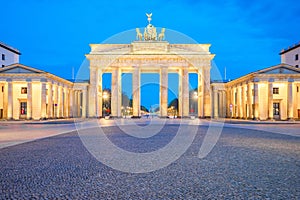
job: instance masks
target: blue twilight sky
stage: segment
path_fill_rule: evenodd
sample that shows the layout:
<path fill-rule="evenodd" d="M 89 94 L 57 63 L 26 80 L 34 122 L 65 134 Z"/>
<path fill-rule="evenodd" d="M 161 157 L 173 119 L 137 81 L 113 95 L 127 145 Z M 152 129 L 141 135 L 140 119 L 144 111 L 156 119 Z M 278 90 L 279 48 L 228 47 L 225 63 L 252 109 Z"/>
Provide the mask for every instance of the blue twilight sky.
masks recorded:
<path fill-rule="evenodd" d="M 0 32 L 0 40 L 20 50 L 22 54 L 20 61 L 24 64 L 44 70 L 65 78 L 71 78 L 73 66 L 77 72 L 85 58 L 84 54 L 90 52 L 89 43 L 101 43 L 113 35 L 139 27 L 145 27 L 147 23 L 146 12 L 153 13 L 152 24 L 158 27 L 165 27 L 185 34 L 200 43 L 212 43 L 211 52 L 216 54 L 214 62 L 224 77 L 224 66 L 227 70 L 227 78 L 232 79 L 256 70 L 280 63 L 280 58 L 278 54 L 280 50 L 300 41 L 300 2 L 293 0 L 278 1 L 270 0 L 232 0 L 228 1 L 220 0 L 151 0 L 137 0 L 133 1 L 115 0 L 106 1 L 94 0 L 29 0 L 25 1 L 19 0 L 6 0 L 1 2 L 1 12 L 2 16 Z M 135 35 L 131 35 L 134 41 Z"/>

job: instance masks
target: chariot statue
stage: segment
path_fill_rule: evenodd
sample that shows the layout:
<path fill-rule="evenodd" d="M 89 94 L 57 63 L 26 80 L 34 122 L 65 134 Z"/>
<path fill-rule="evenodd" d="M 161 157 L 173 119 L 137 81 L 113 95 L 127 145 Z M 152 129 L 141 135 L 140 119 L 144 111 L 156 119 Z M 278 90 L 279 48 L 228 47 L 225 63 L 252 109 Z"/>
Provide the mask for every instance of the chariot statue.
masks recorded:
<path fill-rule="evenodd" d="M 162 28 L 161 32 L 157 37 L 157 33 L 156 28 L 155 26 L 151 24 L 152 17 L 152 13 L 148 14 L 147 12 L 146 14 L 148 22 L 148 25 L 145 27 L 143 35 L 138 27 L 137 29 L 136 27 L 136 39 L 140 41 L 142 41 L 144 38 L 144 41 L 155 41 L 159 40 L 160 41 L 164 40 L 165 34 L 165 28 Z"/>

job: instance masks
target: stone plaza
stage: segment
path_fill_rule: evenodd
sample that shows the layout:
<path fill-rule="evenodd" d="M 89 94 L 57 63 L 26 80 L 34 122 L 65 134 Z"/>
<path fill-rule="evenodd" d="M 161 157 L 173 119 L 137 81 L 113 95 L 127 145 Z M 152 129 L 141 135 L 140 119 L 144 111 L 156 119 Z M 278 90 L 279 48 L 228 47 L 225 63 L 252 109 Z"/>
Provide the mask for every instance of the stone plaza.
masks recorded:
<path fill-rule="evenodd" d="M 22 122 L 0 123 L 1 146 L 0 153 L 1 158 L 0 171 L 0 199 L 298 199 L 300 195 L 299 186 L 300 154 L 299 123 L 284 122 L 280 123 L 267 123 L 239 120 L 226 121 L 219 139 L 210 153 L 201 160 L 197 155 L 209 128 L 214 124 L 218 125 L 219 121 L 201 120 L 187 120 L 169 119 L 163 122 L 163 126 L 159 133 L 150 138 L 144 139 L 131 137 L 122 131 L 124 126 L 133 126 L 132 122 L 146 129 L 151 125 L 156 126 L 161 125 L 162 119 L 145 119 L 127 120 L 121 125 L 117 125 L 116 120 L 101 120 L 76 121 L 77 129 L 96 132 L 99 127 L 95 127 L 93 123 L 98 123 L 109 139 L 118 146 L 128 151 L 143 153 L 151 152 L 161 148 L 171 142 L 180 127 L 193 121 L 193 126 L 197 127 L 197 133 L 191 145 L 181 157 L 166 167 L 147 173 L 129 173 L 116 170 L 96 160 L 83 144 L 76 130 L 73 120 L 62 120 L 26 123 Z M 23 142 L 14 138 L 5 141 L 8 129 L 19 133 L 21 138 L 22 133 L 31 132 L 31 138 L 23 138 Z"/>

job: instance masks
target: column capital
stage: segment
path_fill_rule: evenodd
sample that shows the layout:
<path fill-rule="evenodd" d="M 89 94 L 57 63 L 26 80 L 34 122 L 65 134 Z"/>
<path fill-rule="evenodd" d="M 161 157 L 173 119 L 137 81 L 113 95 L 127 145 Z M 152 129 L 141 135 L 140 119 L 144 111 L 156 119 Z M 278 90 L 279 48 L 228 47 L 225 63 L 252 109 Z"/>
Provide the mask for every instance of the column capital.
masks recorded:
<path fill-rule="evenodd" d="M 288 78 L 287 82 L 290 83 L 294 82 L 294 79 L 292 78 Z"/>
<path fill-rule="evenodd" d="M 256 83 L 260 82 L 260 79 L 259 78 L 255 78 L 254 77 L 253 82 Z"/>
<path fill-rule="evenodd" d="M 268 81 L 269 83 L 273 83 L 275 81 L 274 78 L 270 78 Z"/>
<path fill-rule="evenodd" d="M 26 81 L 27 82 L 32 82 L 32 79 L 31 78 L 27 78 Z"/>
<path fill-rule="evenodd" d="M 47 79 L 45 78 L 41 78 L 40 81 L 41 82 L 45 83 L 46 81 L 47 83 Z"/>

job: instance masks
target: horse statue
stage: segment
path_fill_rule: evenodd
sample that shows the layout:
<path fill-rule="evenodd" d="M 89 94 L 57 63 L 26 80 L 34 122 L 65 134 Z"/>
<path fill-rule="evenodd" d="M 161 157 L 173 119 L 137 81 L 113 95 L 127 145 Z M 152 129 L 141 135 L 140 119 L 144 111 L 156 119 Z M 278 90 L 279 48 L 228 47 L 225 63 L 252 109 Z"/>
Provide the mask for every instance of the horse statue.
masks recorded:
<path fill-rule="evenodd" d="M 164 40 L 165 34 L 165 28 L 163 28 L 162 27 L 161 32 L 158 36 L 158 40 L 160 41 Z"/>
<path fill-rule="evenodd" d="M 137 40 L 142 41 L 143 36 L 142 33 L 141 33 L 139 28 L 136 28 L 136 34 L 137 32 L 136 38 Z"/>

